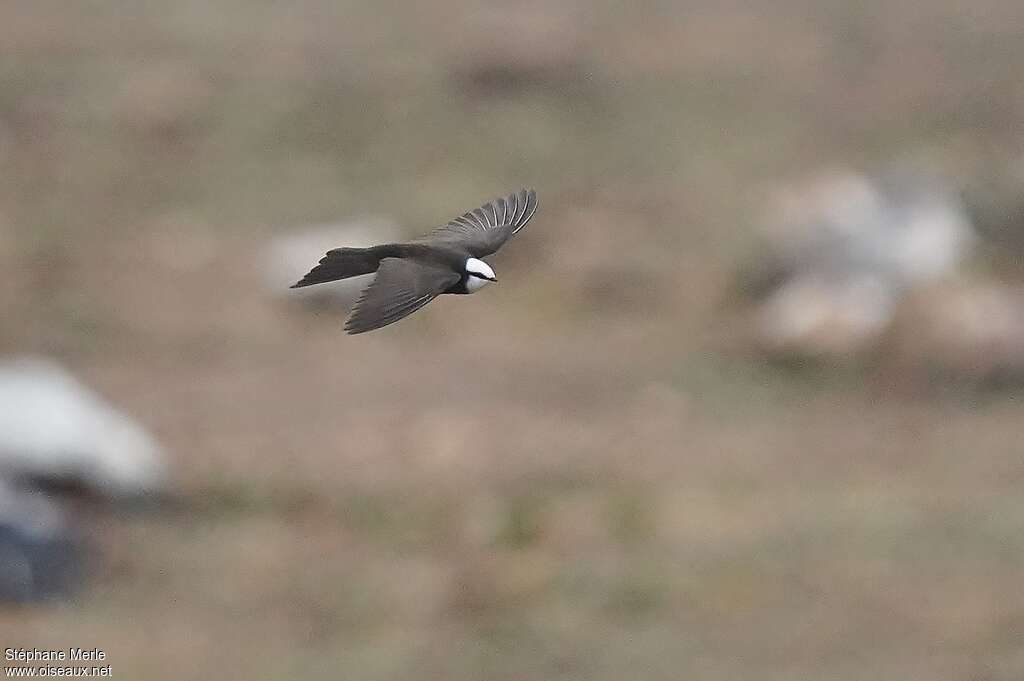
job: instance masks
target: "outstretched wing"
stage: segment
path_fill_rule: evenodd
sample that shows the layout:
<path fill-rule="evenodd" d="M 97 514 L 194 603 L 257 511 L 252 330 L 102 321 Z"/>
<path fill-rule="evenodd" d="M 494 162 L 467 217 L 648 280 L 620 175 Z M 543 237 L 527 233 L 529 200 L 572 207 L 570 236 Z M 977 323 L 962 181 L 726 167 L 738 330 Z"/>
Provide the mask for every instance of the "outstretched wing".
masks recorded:
<path fill-rule="evenodd" d="M 350 334 L 357 334 L 376 329 L 392 323 L 418 310 L 458 281 L 461 275 L 449 269 L 428 265 L 408 259 L 384 258 L 373 281 L 362 293 L 345 325 L 345 330 Z"/>
<path fill-rule="evenodd" d="M 474 257 L 481 257 L 494 253 L 513 235 L 523 228 L 536 212 L 538 204 L 535 190 L 524 190 L 488 203 L 453 220 L 443 227 L 415 240 L 414 243 L 447 243 L 464 249 Z"/>

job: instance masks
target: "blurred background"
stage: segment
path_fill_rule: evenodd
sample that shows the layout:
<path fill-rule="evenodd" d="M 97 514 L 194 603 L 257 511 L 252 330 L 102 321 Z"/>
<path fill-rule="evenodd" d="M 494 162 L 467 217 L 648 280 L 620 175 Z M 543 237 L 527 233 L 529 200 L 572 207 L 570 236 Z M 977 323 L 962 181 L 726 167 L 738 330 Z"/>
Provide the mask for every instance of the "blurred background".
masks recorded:
<path fill-rule="evenodd" d="M 708 679 L 937 679 L 991 681 L 1024 679 L 1024 435 L 1019 402 L 1024 379 L 1024 4 L 1014 0 L 706 2 L 212 1 L 28 0 L 0 4 L 0 638 L 5 647 L 102 647 L 116 678 L 358 679 L 365 681 Z M 410 237 L 523 185 L 538 189 L 541 209 L 529 227 L 490 260 L 502 283 L 472 297 L 446 297 L 395 326 L 360 337 L 342 335 L 351 286 L 304 294 L 286 290 L 328 247 Z"/>

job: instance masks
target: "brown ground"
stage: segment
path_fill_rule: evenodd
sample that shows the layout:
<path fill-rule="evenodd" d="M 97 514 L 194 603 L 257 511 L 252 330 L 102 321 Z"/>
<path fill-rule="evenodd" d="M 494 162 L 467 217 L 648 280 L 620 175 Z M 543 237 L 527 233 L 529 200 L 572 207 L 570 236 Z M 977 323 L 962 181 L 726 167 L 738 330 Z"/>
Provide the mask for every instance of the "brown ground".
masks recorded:
<path fill-rule="evenodd" d="M 2 646 L 100 646 L 120 679 L 594 680 L 660 679 L 1013 680 L 1024 678 L 1024 449 L 1017 393 L 975 394 L 917 386 L 868 370 L 787 372 L 739 354 L 727 290 L 737 263 L 749 255 L 761 186 L 827 163 L 930 158 L 957 172 L 1018 145 L 1024 114 L 1024 4 L 1011 0 L 852 3 L 788 0 L 759 8 L 731 2 L 474 5 L 467 3 L 200 1 L 159 2 L 23 0 L 0 5 L 0 352 L 53 354 L 152 429 L 168 447 L 184 507 L 171 513 L 111 519 L 93 530 L 102 550 L 94 577 L 75 605 L 0 613 Z M 341 335 L 343 309 L 312 313 L 266 295 L 258 271 L 264 239 L 290 226 L 373 213 L 391 214 L 418 231 L 524 183 L 540 189 L 541 213 L 493 263 L 502 283 L 470 298 L 445 299 L 396 326 L 360 338 Z"/>

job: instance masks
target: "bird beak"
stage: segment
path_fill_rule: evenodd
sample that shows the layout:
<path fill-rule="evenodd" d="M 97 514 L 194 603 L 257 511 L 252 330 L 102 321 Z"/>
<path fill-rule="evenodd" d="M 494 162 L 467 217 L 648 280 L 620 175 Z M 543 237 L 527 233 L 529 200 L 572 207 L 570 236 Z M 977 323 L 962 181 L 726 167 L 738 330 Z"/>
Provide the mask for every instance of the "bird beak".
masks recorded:
<path fill-rule="evenodd" d="M 496 277 L 491 277 L 489 281 L 496 282 L 498 281 Z"/>

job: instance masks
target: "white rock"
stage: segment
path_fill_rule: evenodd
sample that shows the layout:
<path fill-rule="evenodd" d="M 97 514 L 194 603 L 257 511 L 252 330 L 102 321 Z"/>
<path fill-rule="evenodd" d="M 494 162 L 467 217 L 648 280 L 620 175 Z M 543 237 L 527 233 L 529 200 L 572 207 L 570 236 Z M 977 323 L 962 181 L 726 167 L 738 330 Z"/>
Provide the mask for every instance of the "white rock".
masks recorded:
<path fill-rule="evenodd" d="M 892 289 L 873 277 L 849 277 L 835 281 L 812 276 L 793 278 L 771 293 L 758 309 L 755 318 L 757 336 L 764 349 L 774 354 L 804 354 L 814 356 L 830 356 L 854 354 L 865 350 L 880 337 L 890 323 L 896 300 Z"/>
<path fill-rule="evenodd" d="M 754 318 L 761 347 L 774 351 L 816 354 L 847 354 L 865 350 L 877 341 L 889 326 L 898 303 L 908 291 L 951 275 L 970 252 L 976 237 L 957 195 L 929 176 L 894 173 L 875 179 L 849 171 L 832 171 L 808 183 L 778 192 L 772 218 L 766 223 L 769 251 L 778 265 L 768 269 L 783 272 L 779 286 L 768 294 Z"/>
<path fill-rule="evenodd" d="M 27 477 L 55 481 L 74 481 L 102 494 L 113 497 L 137 496 L 161 490 L 165 484 L 165 468 L 160 447 L 144 429 L 80 383 L 59 366 L 47 360 L 22 358 L 0 362 L 0 475 L 15 479 Z"/>
<path fill-rule="evenodd" d="M 791 188 L 779 193 L 774 217 L 767 224 L 767 235 L 772 248 L 792 269 L 834 277 L 872 275 L 897 288 L 934 280 L 952 272 L 969 253 L 976 239 L 973 229 L 957 195 L 937 180 L 924 176 L 893 173 L 876 180 L 848 171 L 832 171 L 804 186 Z"/>

